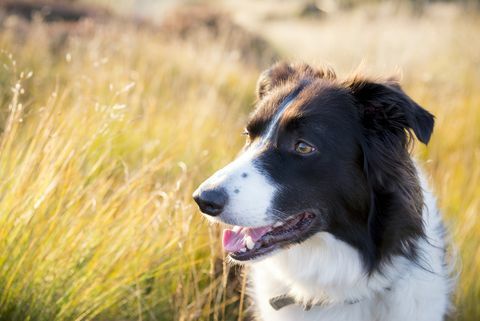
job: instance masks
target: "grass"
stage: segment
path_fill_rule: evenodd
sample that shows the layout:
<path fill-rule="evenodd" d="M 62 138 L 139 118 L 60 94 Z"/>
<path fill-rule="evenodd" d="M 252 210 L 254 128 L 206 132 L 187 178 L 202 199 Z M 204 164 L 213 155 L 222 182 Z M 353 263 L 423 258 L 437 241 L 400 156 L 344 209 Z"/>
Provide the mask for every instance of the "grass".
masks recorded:
<path fill-rule="evenodd" d="M 0 320 L 129 320 L 133 319 L 170 320 L 196 320 L 198 316 L 218 318 L 225 306 L 236 300 L 235 296 L 224 300 L 218 264 L 210 254 L 219 252 L 218 244 L 210 241 L 214 232 L 202 223 L 190 199 L 193 186 L 233 154 L 240 140 L 223 135 L 217 124 L 228 123 L 240 128 L 247 107 L 252 99 L 255 73 L 236 63 L 231 63 L 220 48 L 208 48 L 200 52 L 187 44 L 155 42 L 155 35 L 146 31 L 124 30 L 119 24 L 96 28 L 89 41 L 74 37 L 66 48 L 54 52 L 49 45 L 52 29 L 40 23 L 32 26 L 23 43 L 17 44 L 17 36 L 8 31 L 1 32 L 0 42 L 3 49 L 1 78 L 3 129 L 0 146 L 0 214 Z"/>
<path fill-rule="evenodd" d="M 37 21 L 28 27 L 15 20 L 0 31 L 0 101 L 0 178 L 0 321 L 100 320 L 237 320 L 247 304 L 240 303 L 241 293 L 226 284 L 233 280 L 223 261 L 217 231 L 203 222 L 190 198 L 193 188 L 217 168 L 232 159 L 242 144 L 241 129 L 253 102 L 255 81 L 259 70 L 243 62 L 220 41 L 207 43 L 166 40 L 151 30 L 111 22 L 94 26 L 82 25 L 64 42 L 60 26 L 49 26 Z M 391 41 L 382 46 L 353 34 L 347 51 L 341 45 L 299 50 L 303 57 L 289 51 L 270 25 L 260 25 L 269 39 L 287 56 L 312 60 L 324 57 L 334 65 L 348 67 L 360 61 L 367 51 L 368 69 L 378 71 L 401 60 L 406 90 L 437 116 L 436 130 L 429 148 L 419 148 L 417 152 L 431 178 L 461 258 L 461 276 L 455 298 L 457 309 L 452 319 L 466 321 L 480 318 L 479 244 L 480 180 L 480 94 L 479 43 L 473 41 L 480 30 L 477 17 L 463 17 L 441 24 L 435 19 L 416 20 L 398 19 L 392 35 L 416 34 L 418 39 L 403 46 Z M 380 19 L 368 25 L 364 18 L 345 18 L 352 30 L 364 27 L 373 32 L 386 23 Z M 306 22 L 308 28 L 343 33 L 336 21 Z M 413 54 L 387 57 L 396 47 Z M 292 19 L 284 22 L 302 28 L 306 23 Z M 427 38 L 432 41 L 420 53 L 418 46 Z M 437 27 L 444 31 L 442 39 L 434 38 Z M 309 43 L 310 39 L 300 39 L 299 43 Z"/>

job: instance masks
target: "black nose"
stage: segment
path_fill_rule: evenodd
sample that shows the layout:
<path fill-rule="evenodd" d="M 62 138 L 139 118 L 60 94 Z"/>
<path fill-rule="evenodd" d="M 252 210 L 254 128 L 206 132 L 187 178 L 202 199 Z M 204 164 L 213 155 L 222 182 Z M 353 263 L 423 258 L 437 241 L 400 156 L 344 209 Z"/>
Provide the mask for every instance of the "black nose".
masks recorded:
<path fill-rule="evenodd" d="M 213 216 L 219 215 L 223 210 L 228 200 L 228 196 L 224 189 L 219 188 L 210 189 L 202 190 L 198 189 L 194 192 L 193 197 L 195 201 L 198 205 L 201 211 L 206 214 Z"/>

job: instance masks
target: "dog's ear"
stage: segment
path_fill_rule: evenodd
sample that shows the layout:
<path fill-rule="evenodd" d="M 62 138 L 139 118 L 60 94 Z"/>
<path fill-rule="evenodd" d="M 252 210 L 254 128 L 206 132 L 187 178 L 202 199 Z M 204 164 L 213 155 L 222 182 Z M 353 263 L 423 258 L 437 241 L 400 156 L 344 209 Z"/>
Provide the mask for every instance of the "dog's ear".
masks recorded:
<path fill-rule="evenodd" d="M 316 68 L 304 63 L 294 63 L 280 62 L 275 64 L 270 68 L 262 72 L 257 82 L 256 91 L 257 99 L 260 100 L 269 92 L 276 87 L 291 81 L 306 79 L 322 78 L 335 79 L 336 76 L 332 69 L 326 68 Z"/>
<path fill-rule="evenodd" d="M 274 65 L 270 68 L 266 70 L 261 73 L 257 82 L 256 89 L 257 99 L 260 100 L 270 91 L 275 87 L 281 84 L 286 82 L 295 72 L 294 68 L 289 63 L 281 62 Z"/>
<path fill-rule="evenodd" d="M 414 133 L 417 138 L 426 145 L 429 141 L 434 127 L 434 117 L 405 94 L 396 81 L 376 82 L 357 78 L 346 83 L 353 96 L 358 110 L 365 134 L 362 140 L 363 160 L 363 165 L 370 192 L 370 210 L 368 216 L 368 230 L 374 245 L 372 254 L 375 259 L 370 261 L 370 267 L 381 258 L 392 253 L 400 254 L 414 259 L 417 255 L 415 240 L 423 235 L 422 214 L 423 198 L 415 167 L 410 157 L 408 147 Z"/>
<path fill-rule="evenodd" d="M 360 115 L 364 126 L 368 133 L 383 136 L 384 134 L 389 136 L 393 135 L 401 140 L 404 146 L 408 143 L 409 134 L 412 130 L 418 140 L 425 144 L 429 142 L 434 126 L 434 116 L 419 105 L 408 96 L 404 92 L 396 81 L 390 80 L 383 82 L 375 82 L 359 79 L 354 79 L 348 82 L 347 86 L 351 91 L 360 109 Z"/>

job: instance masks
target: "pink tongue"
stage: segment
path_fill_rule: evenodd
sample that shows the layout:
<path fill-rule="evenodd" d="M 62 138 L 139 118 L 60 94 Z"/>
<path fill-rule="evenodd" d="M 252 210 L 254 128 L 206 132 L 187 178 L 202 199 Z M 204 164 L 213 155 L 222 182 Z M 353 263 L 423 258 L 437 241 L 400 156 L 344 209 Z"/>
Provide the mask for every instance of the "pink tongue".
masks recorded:
<path fill-rule="evenodd" d="M 241 228 L 236 232 L 230 229 L 225 229 L 223 232 L 223 246 L 225 251 L 230 252 L 237 252 L 244 248 L 245 248 L 245 237 L 250 236 L 254 242 L 260 239 L 269 229 L 269 227 L 259 227 L 257 228 Z"/>

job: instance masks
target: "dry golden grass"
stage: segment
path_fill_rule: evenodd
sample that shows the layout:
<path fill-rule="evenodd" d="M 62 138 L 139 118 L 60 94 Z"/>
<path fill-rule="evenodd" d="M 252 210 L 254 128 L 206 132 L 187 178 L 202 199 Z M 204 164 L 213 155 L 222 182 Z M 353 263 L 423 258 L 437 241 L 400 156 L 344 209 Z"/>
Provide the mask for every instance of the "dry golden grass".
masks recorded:
<path fill-rule="evenodd" d="M 0 320 L 13 320 L 197 320 L 199 316 L 219 319 L 225 306 L 236 301 L 236 295 L 225 300 L 217 263 L 211 253 L 219 253 L 218 244 L 211 242 L 212 232 L 202 224 L 191 201 L 191 190 L 207 174 L 231 156 L 237 148 L 240 138 L 225 135 L 219 124 L 228 124 L 240 129 L 243 116 L 252 100 L 255 72 L 233 60 L 218 45 L 202 49 L 175 42 L 158 42 L 156 34 L 112 24 L 97 27 L 89 37 L 73 37 L 63 49 L 51 49 L 51 28 L 35 22 L 19 45 L 18 34 L 6 29 L 0 33 L 0 46 L 5 49 L 1 55 L 2 131 L 0 146 L 0 226 Z"/>
<path fill-rule="evenodd" d="M 111 23 L 95 26 L 59 45 L 52 28 L 38 22 L 26 27 L 11 20 L 0 32 L 0 88 L 1 92 L 0 185 L 0 320 L 236 320 L 238 315 L 240 293 L 226 287 L 227 271 L 223 272 L 217 231 L 203 222 L 190 198 L 193 188 L 213 171 L 233 158 L 242 142 L 241 129 L 253 101 L 254 84 L 259 70 L 244 64 L 219 41 L 205 43 L 164 40 L 152 31 Z M 405 15 L 371 21 L 353 12 L 334 20 L 308 22 L 289 19 L 282 22 L 291 28 L 279 29 L 279 21 L 258 21 L 248 26 L 262 32 L 288 56 L 318 62 L 325 60 L 344 71 L 356 65 L 367 55 L 366 69 L 381 72 L 399 65 L 404 71 L 403 83 L 412 97 L 437 115 L 437 124 L 431 145 L 417 151 L 430 175 L 460 254 L 462 271 L 456 297 L 457 312 L 454 318 L 460 320 L 480 319 L 480 283 L 476 275 L 480 269 L 479 248 L 480 212 L 480 91 L 480 43 L 475 41 L 480 29 L 479 17 L 460 16 L 446 21 L 433 17 L 415 19 Z M 310 41 L 319 34 L 329 36 L 328 46 L 315 46 Z M 301 31 L 302 37 L 293 38 L 288 30 Z M 380 30 L 388 28 L 390 36 L 382 38 Z M 283 30 L 281 38 L 275 30 Z"/>

